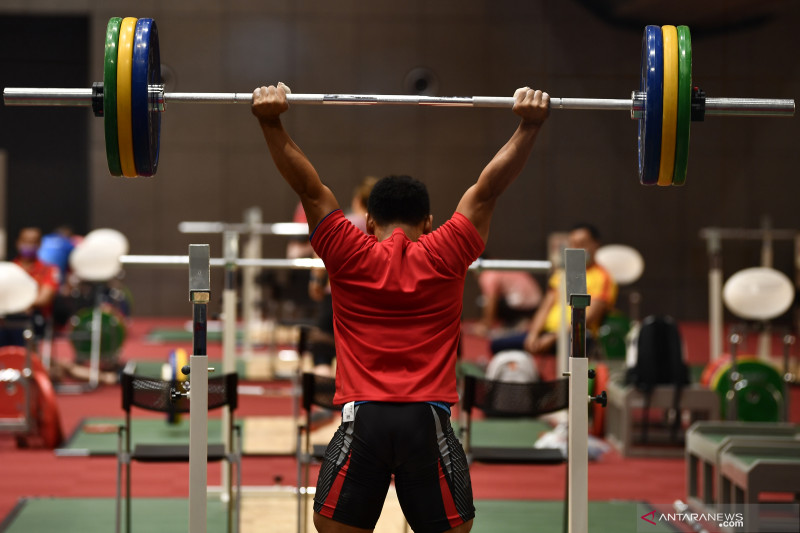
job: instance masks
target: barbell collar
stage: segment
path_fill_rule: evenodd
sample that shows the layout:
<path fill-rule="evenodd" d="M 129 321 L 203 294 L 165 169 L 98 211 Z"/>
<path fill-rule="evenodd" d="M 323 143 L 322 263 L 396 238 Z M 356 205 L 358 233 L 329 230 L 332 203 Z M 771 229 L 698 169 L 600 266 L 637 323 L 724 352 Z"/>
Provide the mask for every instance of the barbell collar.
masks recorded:
<path fill-rule="evenodd" d="M 510 97 L 438 97 L 407 95 L 302 94 L 291 94 L 287 96 L 290 103 L 302 105 L 408 105 L 452 107 L 476 107 L 511 108 L 515 100 Z M 795 114 L 795 101 L 790 99 L 732 98 L 709 98 L 705 99 L 705 114 L 721 116 L 779 116 L 790 117 Z M 93 89 L 45 88 L 5 88 L 3 94 L 5 105 L 12 106 L 92 106 Z M 630 99 L 566 98 L 550 98 L 551 109 L 577 110 L 627 110 L 635 120 L 640 118 L 644 108 L 643 95 L 636 90 Z M 253 93 L 165 93 L 160 86 L 150 86 L 151 99 L 161 112 L 171 103 L 246 104 L 251 104 Z"/>

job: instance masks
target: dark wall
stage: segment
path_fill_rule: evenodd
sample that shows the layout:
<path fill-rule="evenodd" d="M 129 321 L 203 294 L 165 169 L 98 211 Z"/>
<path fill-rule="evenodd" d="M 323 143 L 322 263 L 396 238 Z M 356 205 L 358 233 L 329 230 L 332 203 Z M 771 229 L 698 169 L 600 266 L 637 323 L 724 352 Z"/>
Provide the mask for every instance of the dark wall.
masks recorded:
<path fill-rule="evenodd" d="M 8 257 L 15 255 L 14 242 L 20 227 L 39 226 L 46 234 L 60 225 L 69 225 L 79 232 L 87 232 L 89 221 L 88 122 L 87 110 L 76 108 L 0 107 L 0 149 L 7 150 L 7 185 L 6 226 L 8 238 Z M 0 87 L 88 87 L 88 18 L 69 16 L 0 16 Z"/>
<path fill-rule="evenodd" d="M 384 0 L 336 2 L 239 0 L 228 2 L 116 0 L 110 3 L 61 0 L 59 8 L 89 13 L 89 47 L 81 33 L 81 52 L 67 60 L 88 62 L 90 75 L 73 86 L 86 87 L 102 78 L 104 34 L 109 17 L 132 13 L 158 21 L 162 62 L 171 71 L 172 91 L 249 92 L 258 85 L 285 81 L 298 93 L 404 93 L 408 88 L 406 74 L 421 66 L 433 73 L 438 95 L 509 95 L 522 84 L 544 88 L 555 97 L 626 98 L 638 87 L 643 24 L 687 24 L 692 28 L 694 81 L 711 96 L 797 98 L 800 94 L 800 2 L 751 2 L 708 1 L 632 2 L 647 11 L 635 24 L 614 24 L 575 0 Z M 706 226 L 757 228 L 767 215 L 775 228 L 800 228 L 797 204 L 800 197 L 800 118 L 713 118 L 692 125 L 688 181 L 684 188 L 642 187 L 637 180 L 636 123 L 623 111 L 553 111 L 523 172 L 497 205 L 488 248 L 496 258 L 545 259 L 547 236 L 583 219 L 597 223 L 608 242 L 632 245 L 643 254 L 647 268 L 635 287 L 642 295 L 643 313 L 668 313 L 680 320 L 706 320 L 708 255 L 699 231 Z M 70 149 L 63 145 L 84 138 L 79 120 L 89 123 L 90 226 L 116 228 L 128 236 L 133 254 L 185 254 L 189 243 L 210 242 L 214 256 L 222 255 L 219 235 L 181 235 L 176 228 L 184 220 L 240 221 L 245 208 L 261 206 L 265 223 L 289 220 L 297 200 L 274 167 L 248 106 L 174 104 L 163 115 L 159 172 L 153 179 L 111 178 L 106 165 L 102 122 L 86 110 L 26 109 L 2 120 L 3 135 L 15 137 L 20 128 L 63 130 L 49 149 L 86 158 L 86 148 Z M 284 119 L 289 131 L 343 203 L 363 176 L 408 173 L 428 183 L 436 225 L 446 220 L 461 195 L 518 124 L 509 110 L 375 107 L 293 106 Z M 184 272 L 128 269 L 126 281 L 136 297 L 138 315 L 184 315 L 189 312 Z M 724 277 L 759 262 L 758 242 L 724 243 Z M 795 273 L 790 243 L 775 243 L 775 266 L 792 277 Z M 735 17 L 746 5 L 780 5 L 771 17 Z M 285 255 L 285 239 L 264 237 L 265 257 Z M 465 315 L 475 316 L 477 283 L 467 283 Z M 29 82 L 49 86 L 67 82 L 60 74 Z M 42 139 L 29 137 L 19 142 L 41 152 Z M 52 0 L 25 0 L 42 11 L 52 8 Z M 13 59 L 22 54 L 5 46 L 0 53 Z M 2 76 L 17 71 L 3 66 Z M 22 173 L 11 167 L 13 181 Z"/>

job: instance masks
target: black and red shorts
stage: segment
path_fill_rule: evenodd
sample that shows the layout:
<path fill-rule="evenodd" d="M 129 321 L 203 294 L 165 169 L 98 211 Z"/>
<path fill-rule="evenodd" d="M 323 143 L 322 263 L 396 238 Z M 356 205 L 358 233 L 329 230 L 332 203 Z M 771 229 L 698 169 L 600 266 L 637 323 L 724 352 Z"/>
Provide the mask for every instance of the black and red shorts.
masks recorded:
<path fill-rule="evenodd" d="M 448 412 L 427 403 L 394 403 L 370 402 L 355 406 L 355 421 L 341 424 L 327 448 L 317 485 L 314 511 L 341 523 L 364 529 L 375 529 L 393 475 L 400 505 L 411 528 L 415 533 L 441 533 L 474 518 L 473 498 L 467 461 L 462 447 L 451 428 Z"/>

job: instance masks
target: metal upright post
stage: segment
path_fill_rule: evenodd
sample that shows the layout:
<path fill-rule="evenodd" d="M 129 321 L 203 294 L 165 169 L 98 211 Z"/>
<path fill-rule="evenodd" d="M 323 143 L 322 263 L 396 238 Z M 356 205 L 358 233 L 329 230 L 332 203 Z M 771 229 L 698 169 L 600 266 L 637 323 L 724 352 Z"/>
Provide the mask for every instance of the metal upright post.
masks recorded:
<path fill-rule="evenodd" d="M 707 249 L 709 257 L 709 330 L 710 348 L 709 361 L 713 361 L 720 357 L 722 350 L 723 328 L 722 291 L 723 283 L 721 237 L 718 231 L 708 229 L 707 236 Z"/>
<path fill-rule="evenodd" d="M 738 364 L 737 360 L 738 354 L 738 347 L 742 340 L 741 336 L 737 332 L 730 335 L 730 348 L 731 364 L 729 372 L 730 388 L 726 395 L 727 417 L 727 421 L 736 421 L 738 418 L 738 400 L 737 396 L 742 393 L 739 390 L 739 383 L 742 378 L 738 371 Z"/>
<path fill-rule="evenodd" d="M 762 228 L 761 267 L 773 268 L 774 261 L 773 242 L 772 225 L 769 216 L 762 217 Z M 772 328 L 769 320 L 763 320 L 761 323 L 761 330 L 759 334 L 757 346 L 757 355 L 766 362 L 770 361 L 772 353 Z"/>
<path fill-rule="evenodd" d="M 189 245 L 189 286 L 190 300 L 193 305 L 193 348 L 190 360 L 190 447 L 189 455 L 190 463 L 189 497 L 189 533 L 206 533 L 207 505 L 208 398 L 207 320 L 207 308 L 210 298 L 210 248 L 206 245 Z"/>
<path fill-rule="evenodd" d="M 90 337 L 90 362 L 89 387 L 93 390 L 97 388 L 99 383 L 99 371 L 101 354 L 102 336 L 102 307 L 103 301 L 102 288 L 99 283 L 93 283 L 94 301 L 94 305 L 92 315 L 92 321 Z"/>
<path fill-rule="evenodd" d="M 225 261 L 225 273 L 222 306 L 223 304 L 223 358 L 222 369 L 224 374 L 236 372 L 236 346 L 237 324 L 236 301 L 236 261 L 238 257 L 238 233 L 233 231 L 224 231 L 223 236 L 223 257 Z M 230 408 L 227 404 L 222 411 L 222 437 L 226 454 L 230 454 L 232 445 L 228 429 L 230 425 Z M 231 480 L 232 466 L 230 461 L 224 461 L 221 466 L 221 487 L 228 487 Z M 221 492 L 223 500 L 227 498 L 229 492 L 225 490 Z M 235 497 L 239 497 L 238 493 Z"/>
<path fill-rule="evenodd" d="M 242 272 L 242 295 L 243 323 L 244 329 L 242 350 L 245 358 L 253 357 L 252 338 L 251 334 L 260 316 L 255 310 L 261 299 L 259 290 L 257 286 L 256 279 L 260 269 L 254 266 L 245 266 Z M 246 210 L 245 215 L 245 222 L 250 229 L 245 245 L 243 254 L 246 259 L 261 259 L 261 234 L 257 231 L 262 222 L 262 213 L 260 208 L 253 207 Z"/>
<path fill-rule="evenodd" d="M 586 357 L 586 308 L 590 305 L 591 297 L 587 292 L 585 250 L 581 249 L 565 249 L 565 273 L 567 302 L 572 308 L 571 341 L 571 355 L 569 361 L 569 416 L 568 461 L 568 532 L 573 533 L 588 533 L 588 396 L 588 361 Z"/>

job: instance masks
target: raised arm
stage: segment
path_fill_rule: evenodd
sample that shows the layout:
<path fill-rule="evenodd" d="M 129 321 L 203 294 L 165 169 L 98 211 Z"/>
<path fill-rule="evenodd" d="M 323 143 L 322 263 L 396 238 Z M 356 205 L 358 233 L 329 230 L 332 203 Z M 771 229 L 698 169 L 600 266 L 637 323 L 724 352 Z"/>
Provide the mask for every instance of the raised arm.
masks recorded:
<path fill-rule="evenodd" d="M 467 217 L 474 225 L 485 242 L 487 242 L 491 217 L 497 200 L 502 193 L 520 174 L 530 154 L 539 130 L 549 114 L 549 95 L 539 90 L 534 90 L 527 87 L 518 89 L 514 94 L 515 101 L 513 112 L 521 117 L 521 121 L 517 129 L 509 140 L 498 152 L 485 168 L 474 185 L 467 190 L 458 204 L 456 211 Z"/>
<path fill-rule="evenodd" d="M 289 108 L 286 96 L 290 89 L 280 82 L 277 87 L 273 86 L 257 88 L 253 94 L 252 112 L 257 117 L 272 157 L 281 175 L 297 194 L 305 210 L 310 232 L 314 230 L 323 217 L 339 207 L 337 200 L 330 189 L 322 183 L 314 167 L 302 151 L 293 141 L 282 125 L 280 115 Z"/>

